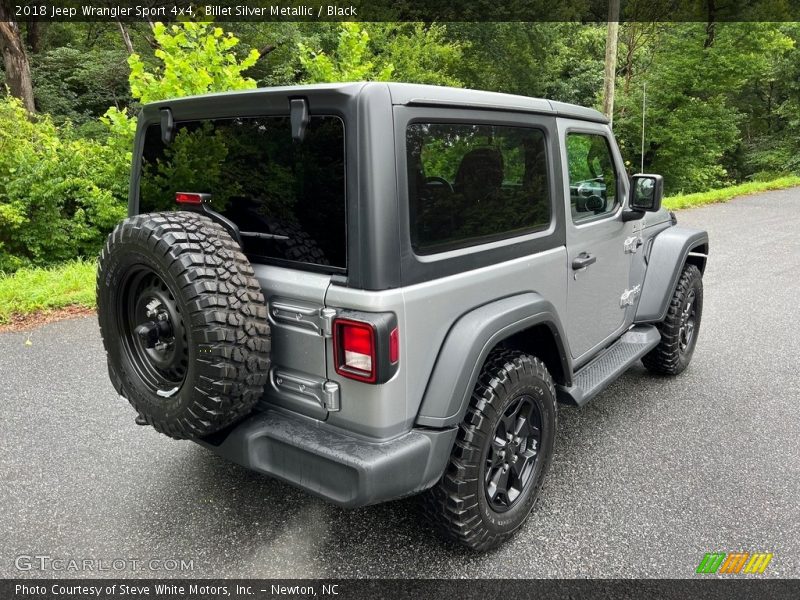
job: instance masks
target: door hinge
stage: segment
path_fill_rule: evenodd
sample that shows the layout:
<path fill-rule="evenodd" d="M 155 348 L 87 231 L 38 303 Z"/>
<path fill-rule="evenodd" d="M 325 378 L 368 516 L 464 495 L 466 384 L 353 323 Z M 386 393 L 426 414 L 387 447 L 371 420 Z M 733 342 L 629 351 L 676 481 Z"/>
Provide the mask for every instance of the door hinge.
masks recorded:
<path fill-rule="evenodd" d="M 283 394 L 292 395 L 311 400 L 327 411 L 332 412 L 339 411 L 341 407 L 340 400 L 340 388 L 338 383 L 325 379 L 318 378 L 307 374 L 303 374 L 283 369 L 272 368 L 270 374 L 273 388 L 278 392 Z"/>
<path fill-rule="evenodd" d="M 620 301 L 620 307 L 623 308 L 634 304 L 636 298 L 639 294 L 641 290 L 641 285 L 637 285 L 630 289 L 626 289 L 621 296 Z"/>
<path fill-rule="evenodd" d="M 270 311 L 274 321 L 313 331 L 324 337 L 332 337 L 333 325 L 337 312 L 334 308 L 318 308 L 285 301 L 277 300 L 270 303 Z"/>
<path fill-rule="evenodd" d="M 638 248 L 642 246 L 643 242 L 641 238 L 637 236 L 633 236 L 628 238 L 624 242 L 624 252 L 627 253 L 633 254 L 637 252 Z"/>
<path fill-rule="evenodd" d="M 337 314 L 335 309 L 326 307 L 320 310 L 320 316 L 321 332 L 324 337 L 331 337 L 333 333 L 333 322 Z"/>

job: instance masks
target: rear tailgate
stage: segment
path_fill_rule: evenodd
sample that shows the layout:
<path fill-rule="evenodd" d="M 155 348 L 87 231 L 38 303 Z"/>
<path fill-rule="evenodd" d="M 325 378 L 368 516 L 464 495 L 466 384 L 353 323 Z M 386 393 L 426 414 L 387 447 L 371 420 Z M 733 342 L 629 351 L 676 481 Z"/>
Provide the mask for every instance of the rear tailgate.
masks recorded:
<path fill-rule="evenodd" d="M 262 400 L 259 404 L 261 408 L 276 405 L 319 419 L 326 419 L 329 409 L 338 409 L 339 385 L 326 379 L 327 352 L 326 345 L 329 337 L 333 311 L 325 311 L 324 300 L 330 281 L 330 275 L 257 264 L 254 269 L 268 303 L 268 311 L 272 335 L 272 361 L 269 384 Z"/>

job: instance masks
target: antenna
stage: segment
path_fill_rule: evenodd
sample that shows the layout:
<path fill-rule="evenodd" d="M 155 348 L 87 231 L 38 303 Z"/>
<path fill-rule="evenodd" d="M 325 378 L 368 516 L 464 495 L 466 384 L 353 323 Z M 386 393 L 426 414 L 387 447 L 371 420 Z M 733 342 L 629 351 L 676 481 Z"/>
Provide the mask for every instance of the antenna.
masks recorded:
<path fill-rule="evenodd" d="M 640 173 L 644 173 L 644 164 L 645 142 L 645 123 L 646 101 L 646 82 L 644 82 L 643 85 L 642 118 L 641 149 L 641 162 Z"/>

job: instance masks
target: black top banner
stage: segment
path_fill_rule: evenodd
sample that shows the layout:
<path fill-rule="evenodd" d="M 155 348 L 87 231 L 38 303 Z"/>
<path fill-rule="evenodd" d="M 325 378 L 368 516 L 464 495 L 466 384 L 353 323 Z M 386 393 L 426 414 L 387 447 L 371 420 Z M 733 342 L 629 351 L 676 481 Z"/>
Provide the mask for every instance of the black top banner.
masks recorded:
<path fill-rule="evenodd" d="M 127 1 L 123 0 L 63 0 L 24 2 L 6 0 L 5 4 L 11 9 L 10 18 L 19 21 L 114 21 L 133 22 L 191 20 L 238 21 L 398 21 L 451 22 L 509 21 L 514 22 L 547 21 L 605 22 L 609 19 L 609 0 L 338 0 L 334 2 L 315 0 L 218 0 L 199 1 L 181 0 L 170 2 L 158 0 Z M 800 21 L 800 0 L 738 0 L 722 2 L 718 0 L 618 0 L 619 21 L 721 22 L 766 21 Z"/>

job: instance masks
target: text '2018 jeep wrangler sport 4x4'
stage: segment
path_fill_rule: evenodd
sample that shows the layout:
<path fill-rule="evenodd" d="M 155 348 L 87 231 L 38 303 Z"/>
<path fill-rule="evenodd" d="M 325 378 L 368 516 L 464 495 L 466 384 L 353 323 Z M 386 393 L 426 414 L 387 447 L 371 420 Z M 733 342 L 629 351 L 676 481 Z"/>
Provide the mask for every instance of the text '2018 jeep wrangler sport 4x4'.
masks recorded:
<path fill-rule="evenodd" d="M 113 230 L 101 255 L 98 274 L 99 319 L 114 387 L 137 410 L 137 421 L 175 438 L 192 439 L 237 463 L 294 484 L 344 507 L 361 506 L 425 491 L 424 511 L 451 538 L 478 550 L 495 546 L 520 528 L 531 510 L 552 456 L 557 419 L 556 400 L 582 406 L 637 360 L 656 373 L 677 375 L 689 364 L 696 343 L 703 302 L 702 276 L 708 253 L 707 233 L 677 226 L 674 217 L 660 208 L 663 180 L 654 174 L 629 177 L 606 119 L 594 110 L 551 101 L 485 92 L 393 83 L 355 83 L 267 89 L 185 98 L 146 105 L 138 119 L 128 217 Z"/>

